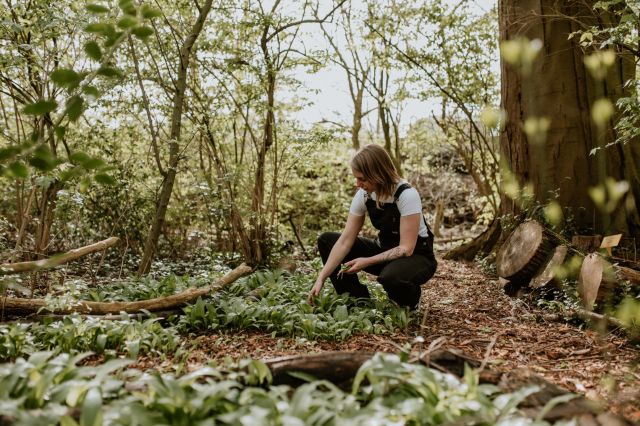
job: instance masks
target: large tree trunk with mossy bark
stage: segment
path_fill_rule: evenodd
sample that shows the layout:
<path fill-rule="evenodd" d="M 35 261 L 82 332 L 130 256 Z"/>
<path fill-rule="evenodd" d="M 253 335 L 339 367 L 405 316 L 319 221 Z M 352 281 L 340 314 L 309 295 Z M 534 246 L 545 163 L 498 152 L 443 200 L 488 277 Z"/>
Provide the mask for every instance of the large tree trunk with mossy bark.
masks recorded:
<path fill-rule="evenodd" d="M 614 103 L 624 95 L 624 83 L 635 76 L 635 65 L 632 55 L 619 51 L 616 60 L 602 81 L 594 79 L 584 65 L 585 56 L 593 52 L 585 52 L 579 44 L 579 37 L 569 38 L 570 34 L 583 28 L 610 20 L 611 16 L 597 15 L 592 8 L 596 1 L 522 0 L 500 0 L 500 36 L 502 40 L 510 40 L 523 36 L 531 40 L 538 39 L 542 42 L 542 48 L 527 77 L 503 62 L 502 67 L 502 105 L 507 115 L 506 125 L 500 140 L 503 163 L 515 174 L 521 186 L 531 183 L 535 200 L 542 204 L 554 199 L 562 206 L 569 209 L 575 226 L 590 233 L 621 233 L 631 236 L 640 236 L 640 216 L 634 198 L 639 201 L 640 182 L 637 177 L 640 163 L 640 144 L 615 145 L 616 136 L 613 126 L 616 115 L 600 130 L 592 119 L 592 106 L 597 99 L 605 97 Z M 608 176 L 618 181 L 626 180 L 632 189 L 627 199 L 608 215 L 597 209 L 589 195 L 589 188 L 602 184 Z M 546 140 L 538 146 L 523 133 L 523 124 L 529 118 L 544 117 L 551 120 Z M 502 213 L 519 213 L 518 201 L 503 197 Z"/>
<path fill-rule="evenodd" d="M 535 202 L 542 204 L 555 200 L 562 206 L 578 232 L 606 234 L 621 233 L 629 237 L 640 237 L 640 213 L 638 208 L 640 200 L 640 143 L 615 144 L 616 136 L 613 126 L 618 113 L 601 130 L 592 121 L 592 106 L 597 99 L 605 97 L 614 103 L 625 94 L 624 82 L 635 77 L 635 65 L 632 55 L 617 51 L 617 58 L 602 81 L 594 79 L 585 68 L 584 59 L 588 53 L 579 44 L 579 37 L 569 38 L 570 34 L 591 25 L 611 23 L 611 16 L 597 15 L 592 8 L 596 1 L 524 0 L 499 0 L 500 40 L 511 40 L 521 37 L 541 40 L 542 48 L 528 75 L 523 75 L 511 66 L 502 62 L 502 96 L 501 105 L 507 116 L 504 129 L 500 136 L 501 156 L 503 164 L 516 178 L 520 187 L 531 185 Z M 628 182 L 630 190 L 612 212 L 604 213 L 598 209 L 589 195 L 589 188 L 603 184 L 607 177 Z M 522 131 L 526 119 L 548 117 L 550 123 L 546 138 L 537 145 Z M 523 206 L 520 200 L 514 200 L 502 194 L 501 215 L 521 214 Z M 480 245 L 473 241 L 467 248 L 456 248 L 455 257 L 474 258 Z"/>

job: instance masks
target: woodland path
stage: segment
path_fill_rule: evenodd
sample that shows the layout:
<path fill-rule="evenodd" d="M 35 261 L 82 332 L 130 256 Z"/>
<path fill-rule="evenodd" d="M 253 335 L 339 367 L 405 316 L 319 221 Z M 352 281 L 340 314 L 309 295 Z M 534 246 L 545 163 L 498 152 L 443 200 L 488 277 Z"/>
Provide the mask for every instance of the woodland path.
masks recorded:
<path fill-rule="evenodd" d="M 622 415 L 635 422 L 640 422 L 640 350 L 620 334 L 600 334 L 580 324 L 563 321 L 544 321 L 550 310 L 534 307 L 535 300 L 514 299 L 504 294 L 496 278 L 488 275 L 475 264 L 440 260 L 437 273 L 423 289 L 419 318 L 423 322 L 393 335 L 359 335 L 342 342 L 311 341 L 272 337 L 268 334 L 256 332 L 199 335 L 187 363 L 189 369 L 196 368 L 210 360 L 227 357 L 267 359 L 287 355 L 328 351 L 376 351 L 397 352 L 400 347 L 420 335 L 425 339 L 425 350 L 434 340 L 442 349 L 457 349 L 474 358 L 487 361 L 487 369 L 503 372 L 515 370 L 537 374 L 569 391 L 579 393 L 609 406 L 614 413 Z M 141 358 L 138 367 L 159 367 L 156 359 Z"/>

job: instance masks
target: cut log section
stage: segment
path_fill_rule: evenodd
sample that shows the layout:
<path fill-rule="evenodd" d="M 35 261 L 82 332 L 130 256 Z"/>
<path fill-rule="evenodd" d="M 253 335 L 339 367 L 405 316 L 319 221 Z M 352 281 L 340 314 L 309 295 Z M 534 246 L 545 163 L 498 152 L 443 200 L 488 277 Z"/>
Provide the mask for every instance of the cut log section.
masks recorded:
<path fill-rule="evenodd" d="M 499 250 L 496 259 L 496 263 L 497 271 L 499 276 L 508 280 L 516 286 L 520 286 L 526 284 L 538 271 L 542 265 L 548 258 L 554 247 L 552 242 L 552 238 L 539 223 L 533 220 L 529 220 L 519 225 L 509 236 Z"/>
<path fill-rule="evenodd" d="M 216 282 L 206 287 L 200 288 L 191 288 L 185 291 L 170 296 L 138 301 L 126 302 L 104 302 L 78 301 L 73 305 L 50 309 L 46 300 L 42 299 L 29 299 L 5 297 L 0 297 L 0 312 L 12 314 L 31 314 L 43 310 L 50 313 L 61 314 L 79 313 L 96 315 L 117 314 L 121 312 L 136 313 L 144 310 L 152 312 L 170 310 L 182 306 L 191 301 L 223 289 L 241 277 L 251 272 L 252 268 L 243 263 Z"/>
<path fill-rule="evenodd" d="M 633 269 L 621 266 L 613 265 L 607 261 L 604 257 L 597 253 L 591 253 L 585 257 L 580 272 L 578 280 L 577 289 L 581 299 L 584 308 L 591 311 L 597 301 L 601 301 L 623 281 L 627 281 L 633 286 L 640 286 L 640 272 Z"/>
<path fill-rule="evenodd" d="M 567 253 L 567 246 L 563 245 L 559 245 L 555 250 L 551 257 L 542 268 L 532 279 L 529 284 L 530 288 L 538 289 L 546 286 L 553 282 L 554 282 L 557 269 L 563 264 Z"/>
<path fill-rule="evenodd" d="M 611 266 L 606 260 L 596 253 L 591 253 L 584 258 L 579 274 L 577 288 L 583 307 L 589 311 L 593 310 L 594 305 L 596 301 L 602 299 L 604 293 L 603 288 L 612 288 L 615 284 L 615 276 Z"/>

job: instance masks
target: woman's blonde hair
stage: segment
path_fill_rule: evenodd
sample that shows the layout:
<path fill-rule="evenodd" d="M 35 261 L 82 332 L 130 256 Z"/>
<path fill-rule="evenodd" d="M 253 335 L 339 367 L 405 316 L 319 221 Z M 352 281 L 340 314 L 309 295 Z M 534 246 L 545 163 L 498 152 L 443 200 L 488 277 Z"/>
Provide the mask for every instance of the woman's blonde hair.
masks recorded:
<path fill-rule="evenodd" d="M 364 178 L 373 183 L 376 187 L 377 197 L 376 204 L 379 209 L 382 205 L 380 200 L 392 197 L 395 192 L 397 184 L 401 179 L 391 158 L 385 149 L 378 145 L 374 144 L 369 144 L 362 147 L 354 156 L 351 161 L 351 166 L 353 170 L 362 174 Z"/>

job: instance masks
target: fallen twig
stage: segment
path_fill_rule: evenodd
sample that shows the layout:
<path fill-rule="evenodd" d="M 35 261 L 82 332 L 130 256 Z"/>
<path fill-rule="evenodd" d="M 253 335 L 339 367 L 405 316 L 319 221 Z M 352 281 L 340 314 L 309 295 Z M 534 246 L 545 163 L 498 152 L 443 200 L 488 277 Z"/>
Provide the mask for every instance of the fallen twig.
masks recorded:
<path fill-rule="evenodd" d="M 10 263 L 0 265 L 0 276 L 5 275 L 16 274 L 26 272 L 32 272 L 55 267 L 69 262 L 89 254 L 106 249 L 116 244 L 120 239 L 116 237 L 111 237 L 107 239 L 87 246 L 71 250 L 68 252 L 50 257 L 50 258 L 33 261 Z"/>

